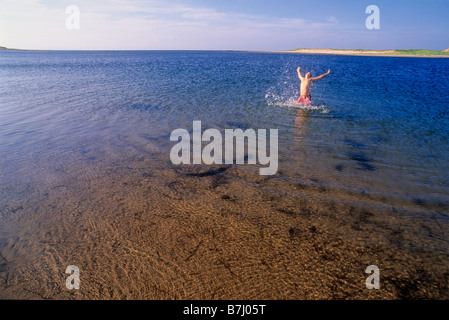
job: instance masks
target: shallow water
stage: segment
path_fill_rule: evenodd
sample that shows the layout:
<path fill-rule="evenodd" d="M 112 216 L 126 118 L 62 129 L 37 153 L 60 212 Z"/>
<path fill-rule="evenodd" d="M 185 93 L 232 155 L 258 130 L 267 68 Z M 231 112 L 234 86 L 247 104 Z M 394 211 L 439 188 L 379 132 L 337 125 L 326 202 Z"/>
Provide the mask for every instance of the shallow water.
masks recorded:
<path fill-rule="evenodd" d="M 89 189 L 82 190 L 82 182 L 102 176 L 105 168 L 133 168 L 144 160 L 149 174 L 153 171 L 152 164 L 160 166 L 162 172 L 169 170 L 170 134 L 176 127 L 192 130 L 192 120 L 201 120 L 203 128 L 279 129 L 279 171 L 271 180 L 305 188 L 314 198 L 327 197 L 338 203 L 350 202 L 388 215 L 395 211 L 403 229 L 412 233 L 421 222 L 431 222 L 443 235 L 417 233 L 413 242 L 398 246 L 425 246 L 427 251 L 447 254 L 446 235 L 449 223 L 449 59 L 443 59 L 283 54 L 271 53 L 154 51 L 142 52 L 67 52 L 59 51 L 37 52 L 5 51 L 0 53 L 0 186 L 2 239 L 9 239 L 15 230 L 9 223 L 14 215 L 32 215 L 39 210 L 39 203 L 28 204 L 41 196 L 47 196 L 50 190 L 70 189 L 72 181 L 78 180 L 79 202 L 95 193 Z M 303 73 L 309 70 L 315 75 L 331 70 L 329 76 L 315 83 L 312 89 L 313 106 L 309 107 L 298 105 L 299 87 L 296 70 L 299 64 Z M 240 165 L 238 171 L 256 172 L 254 166 Z M 21 214 L 26 202 L 29 210 Z M 188 172 L 191 167 L 178 167 Z"/>

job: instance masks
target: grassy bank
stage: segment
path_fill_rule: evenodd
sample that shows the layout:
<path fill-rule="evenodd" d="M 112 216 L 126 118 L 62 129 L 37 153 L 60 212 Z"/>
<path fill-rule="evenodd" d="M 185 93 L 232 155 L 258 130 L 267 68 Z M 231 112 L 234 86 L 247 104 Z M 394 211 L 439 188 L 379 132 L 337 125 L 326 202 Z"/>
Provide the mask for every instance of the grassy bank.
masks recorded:
<path fill-rule="evenodd" d="M 329 54 L 352 55 L 361 55 L 384 56 L 405 56 L 428 57 L 449 57 L 449 51 L 447 50 L 442 51 L 423 49 L 392 50 L 375 50 L 353 49 L 314 49 L 299 48 L 295 49 L 286 51 L 287 52 L 301 53 L 320 54 Z"/>
<path fill-rule="evenodd" d="M 422 49 L 410 49 L 406 50 L 393 50 L 399 54 L 416 55 L 438 55 L 449 56 L 449 51 L 441 51 Z"/>

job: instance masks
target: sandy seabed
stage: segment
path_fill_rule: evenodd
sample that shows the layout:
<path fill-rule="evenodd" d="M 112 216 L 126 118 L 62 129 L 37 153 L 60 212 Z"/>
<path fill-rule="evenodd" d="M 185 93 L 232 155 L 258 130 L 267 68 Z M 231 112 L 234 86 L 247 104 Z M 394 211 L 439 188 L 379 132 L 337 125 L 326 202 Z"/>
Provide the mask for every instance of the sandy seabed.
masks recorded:
<path fill-rule="evenodd" d="M 446 225 L 430 218 L 427 222 L 413 223 L 413 214 L 401 215 L 401 207 L 386 206 L 377 208 L 360 205 L 359 199 L 337 196 L 325 188 L 313 188 L 271 176 L 259 176 L 256 170 L 246 170 L 238 166 L 173 166 L 164 156 L 151 158 L 122 154 L 107 160 L 97 158 L 86 153 L 82 162 L 51 166 L 40 178 L 25 185 L 26 194 L 1 204 L 0 254 L 0 298 L 15 299 L 395 299 L 448 299 L 449 266 L 447 253 L 432 250 L 420 237 L 422 233 L 445 242 L 449 231 Z M 65 269 L 70 264 L 80 268 L 80 290 L 68 290 L 65 285 L 66 278 Z M 367 290 L 365 268 L 376 264 L 380 269 L 380 290 Z M 3 195 L 9 191 L 2 187 Z"/>

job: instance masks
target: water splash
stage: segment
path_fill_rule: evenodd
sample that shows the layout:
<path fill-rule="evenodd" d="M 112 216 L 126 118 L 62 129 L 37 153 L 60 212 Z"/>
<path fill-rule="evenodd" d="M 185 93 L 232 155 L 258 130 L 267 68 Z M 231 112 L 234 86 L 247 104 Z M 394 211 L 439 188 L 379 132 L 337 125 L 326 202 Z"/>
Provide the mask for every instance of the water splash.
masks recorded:
<path fill-rule="evenodd" d="M 294 90 L 288 93 L 282 94 L 277 94 L 273 92 L 277 89 L 275 87 L 271 87 L 267 92 L 265 96 L 266 101 L 268 105 L 273 106 L 294 108 L 301 109 L 309 111 L 318 111 L 322 114 L 326 114 L 330 112 L 330 109 L 326 106 L 322 104 L 311 105 L 307 105 L 302 103 L 298 103 L 297 100 L 299 98 L 299 94 L 298 90 Z"/>

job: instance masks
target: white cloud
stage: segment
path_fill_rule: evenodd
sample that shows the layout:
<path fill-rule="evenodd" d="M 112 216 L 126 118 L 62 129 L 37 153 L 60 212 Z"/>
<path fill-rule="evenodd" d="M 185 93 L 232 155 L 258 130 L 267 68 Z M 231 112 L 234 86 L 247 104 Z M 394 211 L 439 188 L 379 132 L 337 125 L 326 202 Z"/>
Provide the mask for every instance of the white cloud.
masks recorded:
<path fill-rule="evenodd" d="M 286 49 L 310 42 L 319 35 L 325 35 L 333 31 L 338 20 L 332 16 L 321 22 L 313 22 L 298 18 L 274 18 L 266 16 L 226 12 L 222 12 L 212 8 L 202 7 L 191 7 L 166 1 L 120 0 L 104 0 L 94 2 L 84 0 L 43 2 L 36 0 L 17 1 L 13 0 L 0 0 L 0 44 L 9 47 L 44 49 L 233 49 L 266 50 Z M 65 7 L 70 4 L 77 5 L 80 9 L 80 30 L 67 30 L 65 26 Z"/>
<path fill-rule="evenodd" d="M 339 21 L 336 17 L 332 16 L 329 17 L 328 18 L 327 16 L 326 21 L 333 23 L 339 23 Z"/>

